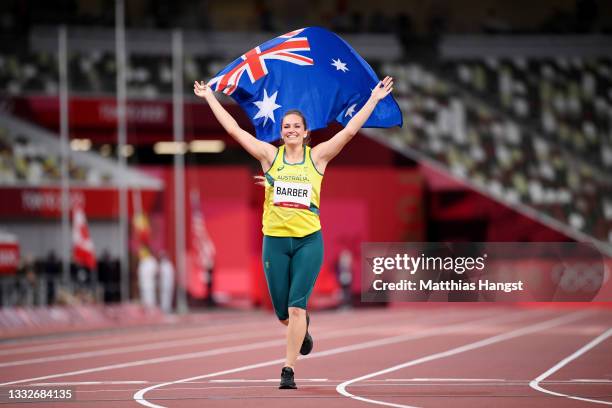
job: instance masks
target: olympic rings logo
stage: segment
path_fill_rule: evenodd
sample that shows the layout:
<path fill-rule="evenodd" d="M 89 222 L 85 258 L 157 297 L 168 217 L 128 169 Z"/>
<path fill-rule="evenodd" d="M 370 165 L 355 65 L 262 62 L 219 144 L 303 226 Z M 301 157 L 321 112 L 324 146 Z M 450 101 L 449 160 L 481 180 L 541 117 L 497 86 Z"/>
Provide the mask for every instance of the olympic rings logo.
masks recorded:
<path fill-rule="evenodd" d="M 596 264 L 580 263 L 570 264 L 562 263 L 554 266 L 551 272 L 551 277 L 554 283 L 566 292 L 576 292 L 580 291 L 587 292 L 597 292 L 604 284 L 608 282 L 610 273 L 608 269 L 602 264 Z"/>

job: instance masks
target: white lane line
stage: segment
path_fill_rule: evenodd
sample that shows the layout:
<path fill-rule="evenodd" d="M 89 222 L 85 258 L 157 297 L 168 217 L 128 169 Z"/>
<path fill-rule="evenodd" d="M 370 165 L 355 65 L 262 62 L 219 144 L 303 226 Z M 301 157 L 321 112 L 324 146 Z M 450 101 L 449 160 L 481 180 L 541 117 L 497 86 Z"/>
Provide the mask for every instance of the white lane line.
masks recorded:
<path fill-rule="evenodd" d="M 57 343 L 12 348 L 0 350 L 0 356 L 32 353 L 37 352 L 56 351 L 75 348 L 73 347 L 86 347 L 107 346 L 111 344 L 132 342 L 136 342 L 144 340 L 150 340 L 152 336 L 157 337 L 176 337 L 189 335 L 192 331 L 194 336 L 204 336 L 210 331 L 221 331 L 218 329 L 237 327 L 243 332 L 245 327 L 255 326 L 261 327 L 262 322 L 248 322 L 250 323 L 233 324 L 231 325 L 227 324 L 216 326 L 187 327 L 170 331 L 164 328 L 159 331 L 149 328 L 150 332 L 139 331 L 135 333 L 117 333 L 111 334 L 106 333 L 101 336 L 107 336 L 110 338 L 98 338 L 93 340 L 81 339 L 66 341 L 53 339 L 61 342 Z M 117 334 L 121 336 L 117 338 Z"/>
<path fill-rule="evenodd" d="M 497 315 L 469 322 L 463 322 L 442 327 L 436 327 L 417 333 L 400 335 L 351 345 L 334 348 L 324 351 L 318 352 L 302 357 L 302 359 L 307 359 L 323 357 L 333 355 L 376 347 L 399 343 L 411 340 L 420 339 L 453 332 L 492 322 L 498 323 L 501 321 L 511 321 L 530 313 L 531 312 L 519 312 L 511 314 L 509 318 Z M 140 390 L 134 394 L 133 399 L 140 404 L 152 408 L 166 408 L 163 406 L 148 402 L 144 397 L 147 392 L 166 386 L 198 380 L 206 378 L 214 377 L 280 364 L 284 362 L 284 358 L 282 358 L 235 368 L 187 378 L 176 380 L 154 385 Z"/>
<path fill-rule="evenodd" d="M 275 387 L 271 387 L 269 384 L 263 385 L 244 384 L 239 387 L 233 386 L 226 386 L 219 384 L 219 385 L 192 387 L 179 387 L 167 388 L 171 391 L 198 391 L 198 398 L 205 398 L 201 396 L 201 392 L 205 390 L 232 390 L 259 389 L 274 390 Z M 136 390 L 136 388 L 131 388 L 129 389 L 121 389 L 107 390 L 103 389 L 91 390 L 78 390 L 79 394 L 83 393 L 112 392 L 126 391 L 131 392 Z M 299 386 L 302 388 L 314 388 L 318 389 L 323 387 L 328 388 L 335 388 L 335 384 L 304 384 Z M 218 400 L 222 398 L 215 397 L 206 399 L 214 399 Z M 202 406 L 206 406 L 206 402 L 202 402 Z M 274 381 L 278 382 L 278 378 Z"/>
<path fill-rule="evenodd" d="M 7 344 L 10 348 L 3 348 L 5 344 L 0 343 L 0 356 L 69 349 L 76 347 L 87 347 L 104 346 L 117 343 L 136 342 L 144 340 L 150 340 L 152 336 L 157 337 L 168 337 L 164 340 L 170 340 L 174 337 L 184 338 L 186 336 L 194 337 L 207 335 L 211 332 L 217 332 L 235 328 L 239 329 L 236 334 L 242 333 L 247 329 L 253 327 L 259 328 L 271 320 L 266 316 L 258 315 L 253 318 L 240 317 L 240 321 L 225 322 L 217 321 L 189 322 L 190 326 L 175 328 L 161 326 L 134 328 L 129 328 L 136 331 L 125 332 L 117 330 L 113 332 L 105 331 L 101 333 L 94 339 L 86 338 L 95 335 L 90 333 L 72 335 L 68 338 L 52 338 L 44 341 L 52 341 L 52 344 L 39 344 L 27 346 L 20 346 L 16 343 Z M 331 324 L 340 319 L 337 315 L 329 316 L 325 315 L 322 323 L 331 320 Z"/>
<path fill-rule="evenodd" d="M 522 384 L 526 385 L 533 380 L 517 380 L 489 378 L 490 379 L 462 378 L 413 378 L 411 379 L 397 379 L 369 380 L 365 380 L 362 382 L 404 382 L 425 383 L 421 385 L 447 383 L 467 383 L 470 385 L 473 383 L 484 384 L 495 383 L 499 383 L 502 385 L 511 385 Z M 570 384 L 574 385 L 583 384 L 612 384 L 612 380 L 604 379 L 571 379 L 569 380 L 561 380 L 541 381 L 541 383 L 550 384 Z M 349 381 L 347 380 L 341 380 L 339 382 Z M 461 386 L 466 384 L 457 384 Z"/>
<path fill-rule="evenodd" d="M 491 379 L 469 378 L 413 378 L 411 379 L 391 379 L 379 380 L 382 381 L 396 381 L 401 382 L 399 381 L 414 382 L 504 382 L 508 380 L 502 379 Z"/>
<path fill-rule="evenodd" d="M 20 360 L 0 363 L 0 368 L 52 362 L 104 356 L 117 354 L 155 350 L 212 343 L 237 339 L 237 333 L 223 335 L 202 337 L 193 339 L 165 341 L 161 342 L 138 345 L 75 353 L 62 355 Z M 284 333 L 279 329 L 275 331 L 266 331 L 264 332 L 256 331 L 246 334 L 241 334 L 240 337 L 245 339 L 254 338 L 269 337 L 273 334 L 277 336 Z"/>
<path fill-rule="evenodd" d="M 500 387 L 519 386 L 525 386 L 530 382 L 526 380 L 519 383 L 467 383 L 459 384 L 437 383 L 420 384 L 400 382 L 396 383 L 383 383 L 373 384 L 368 381 L 362 383 L 350 385 L 354 388 L 383 387 L 425 387 L 429 386 L 442 387 L 468 387 L 475 386 L 480 387 L 484 386 L 500 388 Z M 240 383 L 240 385 L 223 385 L 223 383 L 207 382 L 188 382 L 184 384 L 203 384 L 196 387 L 167 387 L 164 391 L 185 391 L 190 390 L 197 391 L 223 389 L 228 390 L 261 389 L 271 390 L 269 383 L 277 383 L 279 379 L 271 379 L 266 381 L 258 381 L 258 383 Z M 300 379 L 300 388 L 336 388 L 337 384 L 345 380 L 337 380 L 317 383 L 313 382 L 302 384 L 303 379 Z M 140 388 L 130 388 L 119 389 L 102 389 L 98 388 L 86 389 L 78 389 L 79 394 L 86 393 L 111 392 L 136 392 Z M 48 386 L 52 386 L 56 383 L 49 383 Z M 37 386 L 37 384 L 31 384 L 27 386 Z M 75 385 L 84 385 L 81 383 L 75 383 Z M 143 381 L 143 383 L 151 383 L 149 382 Z M 42 383 L 43 386 L 47 384 Z"/>
<path fill-rule="evenodd" d="M 136 384 L 148 384 L 150 381 L 137 381 L 96 381 L 74 382 L 64 382 L 42 383 L 38 383 L 28 384 L 28 386 L 66 386 L 89 385 L 113 385 Z"/>
<path fill-rule="evenodd" d="M 183 360 L 207 357 L 236 352 L 240 352 L 276 346 L 285 344 L 285 339 L 279 339 L 243 345 L 219 348 L 210 350 L 180 354 L 148 359 L 131 361 L 123 363 L 114 364 L 55 374 L 0 383 L 0 386 L 19 384 L 64 377 L 68 376 L 86 374 L 97 372 L 154 364 L 179 361 Z M 323 334 L 316 336 L 320 339 L 330 339 L 375 332 L 377 326 L 369 325 L 365 327 L 346 330 L 339 330 Z M 445 315 L 439 315 L 438 318 L 445 318 Z M 387 325 L 388 323 L 380 325 L 383 326 Z M 433 321 L 430 317 L 428 321 Z"/>
<path fill-rule="evenodd" d="M 241 336 L 251 328 L 261 329 L 262 325 L 270 322 L 269 318 L 263 322 L 260 320 L 244 322 L 217 324 L 201 327 L 184 327 L 171 332 L 165 328 L 159 329 L 149 329 L 144 333 L 141 331 L 133 333 L 129 333 L 118 338 L 116 334 L 104 334 L 104 336 L 109 336 L 109 338 L 96 339 L 88 341 L 87 339 L 80 339 L 67 342 L 48 344 L 33 346 L 0 350 L 0 356 L 49 351 L 56 351 L 64 349 L 80 348 L 100 346 L 106 346 L 118 343 L 135 342 L 139 342 L 143 340 L 150 340 L 152 336 L 159 337 L 168 337 L 163 341 L 174 341 L 173 337 L 180 337 L 180 340 L 185 340 L 185 335 L 192 335 L 191 337 L 201 338 L 215 332 L 222 332 L 228 329 L 236 328 L 241 329 L 232 333 L 236 336 Z M 324 329 L 328 326 L 333 326 L 340 321 L 346 321 L 346 316 L 341 316 L 338 313 L 331 316 L 323 313 L 321 321 L 318 322 L 317 328 Z M 401 318 L 408 318 L 418 316 L 416 312 L 406 311 Z M 360 318 L 370 319 L 374 314 L 366 312 Z M 387 317 L 382 321 L 392 320 L 393 316 Z M 380 323 L 380 317 L 374 323 Z"/>
<path fill-rule="evenodd" d="M 203 351 L 148 359 L 132 361 L 124 363 L 114 364 L 54 374 L 32 378 L 29 378 L 2 383 L 0 385 L 1 386 L 26 383 L 37 381 L 91 373 L 132 367 L 139 366 L 192 359 L 212 356 L 235 352 L 246 351 L 285 344 L 284 340 L 272 340 L 255 343 L 248 345 L 225 347 Z"/>
<path fill-rule="evenodd" d="M 336 389 L 340 394 L 353 399 L 373 404 L 382 405 L 400 408 L 415 408 L 408 405 L 398 404 L 377 400 L 357 396 L 347 391 L 346 387 L 356 382 L 392 372 L 408 367 L 428 362 L 462 353 L 521 336 L 550 328 L 579 319 L 594 312 L 588 311 L 574 313 L 527 326 L 501 334 L 490 337 L 445 351 L 432 354 L 372 373 L 350 380 L 338 385 Z"/>
<path fill-rule="evenodd" d="M 526 385 L 532 380 L 484 379 L 478 379 L 472 378 L 468 379 L 430 378 L 432 379 L 413 378 L 411 379 L 383 379 L 377 380 L 373 379 L 361 381 L 363 383 L 385 383 L 396 382 L 400 384 L 419 386 L 449 384 L 447 385 L 468 386 L 475 384 L 508 385 Z M 29 386 L 45 386 L 79 384 L 159 384 L 163 382 L 141 381 L 133 381 L 98 381 L 76 382 L 55 382 L 33 383 L 27 385 Z M 247 383 L 270 382 L 277 382 L 279 378 L 267 379 L 241 379 L 218 379 L 203 381 L 186 381 L 182 384 L 200 384 L 223 383 Z M 565 380 L 543 381 L 540 383 L 551 384 L 568 384 L 577 385 L 581 384 L 585 385 L 596 384 L 611 384 L 612 380 L 605 380 L 592 379 L 584 380 L 580 379 L 578 380 Z M 314 382 L 341 383 L 351 380 L 349 379 L 304 378 L 300 378 L 299 382 Z"/>
<path fill-rule="evenodd" d="M 273 379 L 228 379 L 210 380 L 209 383 L 249 383 L 270 382 L 277 382 L 279 381 L 278 377 Z M 329 379 L 312 379 L 306 378 L 304 379 L 300 378 L 300 382 L 327 382 Z"/>
<path fill-rule="evenodd" d="M 72 335 L 70 339 L 63 339 L 53 338 L 45 341 L 54 341 L 50 344 L 42 344 L 20 347 L 14 343 L 9 344 L 9 346 L 18 346 L 10 348 L 1 348 L 5 345 L 0 342 L 0 356 L 69 349 L 76 347 L 93 347 L 101 345 L 106 346 L 110 344 L 142 341 L 143 339 L 148 340 L 153 336 L 170 338 L 179 336 L 183 337 L 190 334 L 203 336 L 209 332 L 222 331 L 236 327 L 241 330 L 235 334 L 243 333 L 246 328 L 253 326 L 260 328 L 262 324 L 265 324 L 270 319 L 253 321 L 253 319 L 246 320 L 246 318 L 236 322 L 222 323 L 218 321 L 194 322 L 192 326 L 182 327 L 178 329 L 172 329 L 163 326 L 159 327 L 144 327 L 135 332 L 123 333 L 119 333 L 123 337 L 117 337 L 118 333 L 106 332 L 100 334 L 108 338 L 89 340 L 81 338 L 76 340 Z M 323 314 L 319 323 L 323 325 L 329 324 L 334 325 L 337 321 L 346 319 L 346 316 L 341 316 L 337 313 L 332 315 Z M 373 314 L 366 311 L 362 317 L 368 318 Z M 408 312 L 413 316 L 416 312 Z M 202 325 L 199 327 L 193 327 L 198 324 Z M 86 334 L 86 336 L 91 336 L 91 334 Z"/>
<path fill-rule="evenodd" d="M 612 327 L 585 345 L 569 356 L 565 358 L 530 382 L 530 387 L 538 391 L 556 396 L 565 397 L 571 399 L 608 405 L 612 405 L 612 402 L 575 396 L 552 391 L 542 388 L 539 383 L 569 363 L 582 355 L 604 341 L 612 335 Z"/>

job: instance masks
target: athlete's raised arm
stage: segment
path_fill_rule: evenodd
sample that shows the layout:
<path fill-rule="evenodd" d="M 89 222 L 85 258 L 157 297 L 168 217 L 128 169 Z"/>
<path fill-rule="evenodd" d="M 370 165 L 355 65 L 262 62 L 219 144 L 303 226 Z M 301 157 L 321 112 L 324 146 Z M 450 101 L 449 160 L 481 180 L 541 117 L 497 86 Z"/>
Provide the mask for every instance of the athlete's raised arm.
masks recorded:
<path fill-rule="evenodd" d="M 252 135 L 241 128 L 236 121 L 219 102 L 210 88 L 205 82 L 194 81 L 194 92 L 196 96 L 203 98 L 207 101 L 213 112 L 216 118 L 228 134 L 232 136 L 245 150 L 260 162 L 264 171 L 271 166 L 276 154 L 277 148 L 271 144 L 259 140 Z"/>
<path fill-rule="evenodd" d="M 320 144 L 312 148 L 312 158 L 319 170 L 323 172 L 326 166 L 342 149 L 355 135 L 362 127 L 368 119 L 379 101 L 392 92 L 393 88 L 393 79 L 387 75 L 384 80 L 380 81 L 372 91 L 371 96 L 365 104 L 352 118 L 343 129 L 327 141 Z"/>

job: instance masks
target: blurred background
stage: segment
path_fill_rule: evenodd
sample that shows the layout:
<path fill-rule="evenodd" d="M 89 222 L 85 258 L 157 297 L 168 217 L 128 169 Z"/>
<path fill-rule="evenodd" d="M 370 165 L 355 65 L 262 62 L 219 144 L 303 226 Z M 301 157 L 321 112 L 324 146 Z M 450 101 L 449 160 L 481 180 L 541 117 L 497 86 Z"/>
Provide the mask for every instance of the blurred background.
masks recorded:
<path fill-rule="evenodd" d="M 252 177 L 261 174 L 260 166 L 226 135 L 204 102 L 192 95 L 193 80 L 206 80 L 245 51 L 273 37 L 304 26 L 321 25 L 341 35 L 370 63 L 380 77 L 395 77 L 395 94 L 404 115 L 403 129 L 364 129 L 334 161 L 325 177 L 321 214 L 325 244 L 325 262 L 310 303 L 312 308 L 359 307 L 361 242 L 427 241 L 484 242 L 578 241 L 591 243 L 610 256 L 612 249 L 612 2 L 604 0 L 465 0 L 293 1 L 65 0 L 55 1 L 3 0 L 0 7 L 0 329 L 5 330 L 106 318 L 108 310 L 115 310 L 115 319 L 224 308 L 270 308 L 260 257 L 263 192 Z M 253 131 L 248 119 L 229 98 L 218 97 L 244 128 Z M 329 138 L 340 128 L 335 126 L 313 133 L 314 144 Z M 71 315 L 49 312 L 70 309 Z"/>

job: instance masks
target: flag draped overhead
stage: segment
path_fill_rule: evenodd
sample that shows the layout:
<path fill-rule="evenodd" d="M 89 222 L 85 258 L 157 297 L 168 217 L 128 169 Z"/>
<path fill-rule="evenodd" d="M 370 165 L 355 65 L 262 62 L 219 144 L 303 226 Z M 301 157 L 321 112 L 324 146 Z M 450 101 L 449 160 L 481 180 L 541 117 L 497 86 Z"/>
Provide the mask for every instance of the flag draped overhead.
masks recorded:
<path fill-rule="evenodd" d="M 337 35 L 321 27 L 309 27 L 290 32 L 268 41 L 242 55 L 223 69 L 207 83 L 212 89 L 230 96 L 244 109 L 254 125 L 258 140 L 273 141 L 280 138 L 282 116 L 287 110 L 298 109 L 305 115 L 309 130 L 324 128 L 334 120 L 345 125 L 369 98 L 371 91 L 379 81 L 375 73 L 365 60 L 359 56 L 355 50 Z M 385 127 L 402 126 L 402 116 L 398 105 L 391 95 L 387 95 L 377 106 L 363 127 Z"/>

